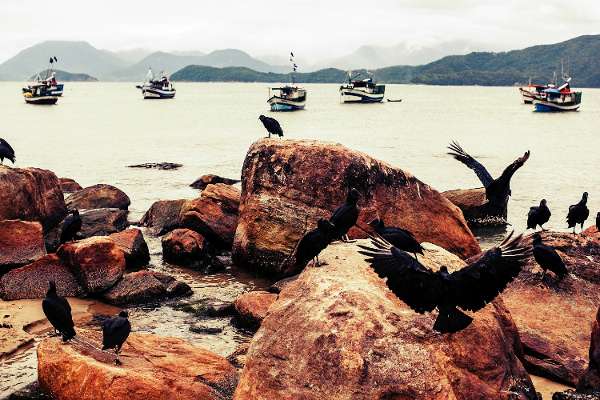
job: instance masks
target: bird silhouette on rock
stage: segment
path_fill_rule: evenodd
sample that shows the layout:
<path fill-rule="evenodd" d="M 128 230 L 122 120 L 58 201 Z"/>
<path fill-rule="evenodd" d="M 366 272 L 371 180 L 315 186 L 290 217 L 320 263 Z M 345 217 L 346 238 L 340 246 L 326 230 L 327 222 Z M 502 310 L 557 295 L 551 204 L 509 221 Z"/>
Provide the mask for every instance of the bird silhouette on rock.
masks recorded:
<path fill-rule="evenodd" d="M 587 207 L 588 192 L 584 192 L 580 201 L 576 204 L 569 207 L 567 218 L 568 228 L 573 228 L 573 234 L 575 234 L 575 228 L 578 223 L 581 227 L 581 231 L 583 231 L 583 225 L 585 221 L 589 215 L 589 210 Z"/>
<path fill-rule="evenodd" d="M 413 233 L 407 230 L 394 226 L 386 226 L 382 218 L 375 218 L 367 224 L 374 229 L 374 231 L 386 240 L 392 245 L 397 248 L 404 251 L 415 254 L 415 258 L 417 258 L 417 253 L 423 255 L 423 250 L 419 242 L 414 237 Z"/>
<path fill-rule="evenodd" d="M 599 232 L 600 230 L 600 212 L 598 212 L 596 218 L 596 228 Z"/>
<path fill-rule="evenodd" d="M 128 312 L 123 310 L 119 314 L 117 317 L 111 318 L 103 321 L 102 325 L 103 339 L 102 343 L 103 345 L 102 350 L 112 349 L 116 349 L 115 351 L 116 355 L 115 364 L 122 365 L 122 364 L 119 360 L 119 353 L 122 346 L 128 337 L 131 331 L 131 325 L 128 319 Z"/>
<path fill-rule="evenodd" d="M 318 266 L 318 254 L 327 247 L 330 242 L 330 238 L 331 232 L 334 226 L 330 221 L 325 218 L 321 218 L 318 222 L 317 228 L 310 231 L 303 236 L 300 241 L 296 253 L 296 262 L 295 260 L 296 267 L 303 267 L 316 258 Z"/>
<path fill-rule="evenodd" d="M 15 153 L 11 146 L 4 139 L 0 138 L 0 164 L 4 165 L 3 164 L 4 158 L 8 159 L 14 164 L 16 161 Z"/>
<path fill-rule="evenodd" d="M 434 330 L 443 333 L 455 333 L 471 325 L 472 318 L 455 307 L 475 312 L 483 308 L 497 296 L 520 273 L 528 255 L 528 248 L 520 246 L 521 235 L 511 239 L 513 233 L 510 233 L 500 245 L 467 260 L 467 266 L 453 273 L 448 272 L 447 266 L 442 266 L 439 271 L 435 272 L 427 268 L 406 252 L 398 249 L 382 238 L 372 238 L 373 247 L 358 245 L 366 251 L 358 251 L 368 256 L 367 260 L 380 278 L 387 278 L 387 286 L 397 297 L 418 313 L 430 312 L 437 308 L 439 313 L 433 326 Z"/>
<path fill-rule="evenodd" d="M 561 281 L 568 271 L 563 261 L 554 248 L 543 243 L 541 235 L 538 233 L 532 234 L 533 242 L 533 254 L 535 259 L 539 266 L 543 269 L 542 280 L 545 278 L 547 270 L 552 271 Z"/>
<path fill-rule="evenodd" d="M 71 308 L 67 300 L 63 297 L 57 294 L 57 291 L 55 281 L 49 281 L 50 286 L 45 297 L 42 301 L 42 308 L 45 315 L 54 328 L 56 334 L 57 331 L 62 337 L 63 341 L 67 341 L 76 336 L 73 319 L 72 320 Z"/>
<path fill-rule="evenodd" d="M 283 135 L 283 131 L 278 121 L 273 118 L 267 117 L 263 115 L 260 115 L 259 118 L 268 132 L 268 137 L 270 138 L 272 134 L 277 135 L 281 138 Z"/>
<path fill-rule="evenodd" d="M 545 199 L 542 199 L 539 206 L 531 206 L 527 216 L 527 229 L 535 229 L 539 225 L 542 230 L 545 231 L 543 225 L 550 219 L 551 213 L 548 207 Z"/>
<path fill-rule="evenodd" d="M 359 213 L 357 206 L 358 198 L 360 197 L 360 193 L 357 189 L 353 188 L 347 194 L 346 201 L 333 212 L 329 220 L 334 226 L 331 231 L 330 241 L 346 236 L 349 231 L 356 223 L 358 219 Z"/>
<path fill-rule="evenodd" d="M 60 240 L 60 244 L 63 244 L 74 239 L 77 233 L 81 230 L 82 226 L 82 220 L 77 209 L 74 209 L 71 215 L 65 219 L 62 225 L 62 230 Z"/>

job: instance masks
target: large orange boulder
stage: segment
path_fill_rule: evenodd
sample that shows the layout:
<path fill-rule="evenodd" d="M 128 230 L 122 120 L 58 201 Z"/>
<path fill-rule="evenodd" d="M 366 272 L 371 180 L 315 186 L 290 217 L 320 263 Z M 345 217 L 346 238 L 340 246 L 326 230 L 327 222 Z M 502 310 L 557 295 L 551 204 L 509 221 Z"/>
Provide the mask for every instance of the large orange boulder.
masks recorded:
<path fill-rule="evenodd" d="M 153 203 L 149 210 L 143 215 L 139 223 L 140 226 L 147 227 L 150 233 L 158 235 L 163 235 L 175 229 L 179 228 L 181 216 L 185 209 L 187 209 L 187 204 L 189 204 L 190 200 L 179 199 L 181 200 L 163 200 Z"/>
<path fill-rule="evenodd" d="M 19 220 L 5 220 L 0 222 L 0 276 L 14 268 L 28 264 L 46 255 L 46 251 L 41 224 L 38 222 L 26 222 Z"/>
<path fill-rule="evenodd" d="M 242 190 L 238 225 L 234 241 L 232 255 L 236 264 L 266 275 L 281 276 L 286 268 L 285 262 L 305 232 L 315 227 L 319 217 L 329 218 L 334 210 L 345 201 L 349 188 L 356 188 L 363 194 L 357 205 L 360 212 L 358 225 L 365 228 L 370 220 L 378 216 L 384 219 L 386 224 L 398 226 L 413 232 L 417 240 L 434 243 L 466 259 L 480 251 L 478 243 L 467 226 L 461 211 L 438 192 L 409 173 L 357 151 L 351 150 L 339 144 L 322 141 L 262 139 L 255 142 L 248 151 L 242 170 Z M 350 237 L 367 237 L 361 229 L 354 227 L 349 232 Z"/>
<path fill-rule="evenodd" d="M 70 242 L 63 245 L 58 249 L 56 254 L 69 268 L 85 291 L 91 294 L 101 293 L 115 284 L 122 276 L 125 269 L 125 259 L 123 251 L 110 238 L 106 237 L 98 236 L 75 242 Z"/>
<path fill-rule="evenodd" d="M 138 399 L 142 400 L 159 399 L 222 399 L 235 383 L 235 368 L 223 358 L 207 350 L 200 348 L 174 337 L 159 337 L 154 335 L 130 334 L 122 349 L 120 360 L 124 364 L 120 366 L 115 365 L 113 352 L 103 352 L 84 344 L 72 341 L 64 345 L 59 338 L 49 338 L 42 341 L 37 349 L 38 365 L 38 379 L 41 389 L 55 398 L 66 399 Z M 77 329 L 78 336 L 101 348 L 101 333 Z"/>
<path fill-rule="evenodd" d="M 161 241 L 163 252 L 163 257 L 165 261 L 176 264 L 188 264 L 204 258 L 209 251 L 210 246 L 204 237 L 200 234 L 194 231 L 187 229 L 176 229 L 162 237 Z"/>
<path fill-rule="evenodd" d="M 334 243 L 325 249 L 319 258 L 328 264 L 319 268 L 307 267 L 296 280 L 284 286 L 277 300 L 269 308 L 266 316 L 250 344 L 244 369 L 233 399 L 392 399 L 537 399 L 533 384 L 518 357 L 521 352 L 518 331 L 500 297 L 476 313 L 469 313 L 475 318 L 469 327 L 454 334 L 441 334 L 432 330 L 437 312 L 422 315 L 413 311 L 393 294 L 358 252 L 357 244 L 366 244 L 367 240 L 360 240 L 355 244 Z M 425 243 L 425 256 L 418 259 L 432 269 L 447 265 L 451 271 L 466 265 L 459 258 L 434 245 Z"/>
<path fill-rule="evenodd" d="M 234 305 L 236 313 L 236 320 L 241 326 L 253 329 L 258 329 L 268 310 L 271 304 L 277 299 L 278 295 L 264 291 L 252 291 L 241 295 L 241 296 L 236 299 Z"/>
<path fill-rule="evenodd" d="M 158 272 L 143 270 L 125 276 L 116 284 L 101 296 L 109 303 L 121 305 L 133 303 L 138 303 L 180 296 L 192 294 L 191 288 L 185 283 L 177 280 L 171 276 Z"/>
<path fill-rule="evenodd" d="M 57 226 L 67 214 L 67 210 L 59 181 L 55 174 L 51 171 L 34 168 L 21 169 L 0 165 L 0 220 L 10 220 L 19 219 L 25 221 L 39 221 L 45 233 Z"/>
<path fill-rule="evenodd" d="M 150 260 L 150 255 L 148 246 L 140 229 L 134 228 L 130 228 L 123 231 L 109 235 L 109 236 L 124 253 L 127 268 L 130 268 L 147 265 Z"/>
<path fill-rule="evenodd" d="M 130 204 L 130 199 L 123 191 L 111 185 L 103 184 L 97 184 L 77 191 L 67 197 L 65 201 L 68 209 L 71 210 L 76 209 L 80 210 L 84 209 L 86 210 L 102 208 L 116 208 L 127 211 Z"/>
<path fill-rule="evenodd" d="M 589 363 L 584 375 L 579 380 L 576 389 L 579 393 L 591 394 L 595 391 L 600 392 L 600 308 L 599 308 L 593 323 L 589 351 Z"/>

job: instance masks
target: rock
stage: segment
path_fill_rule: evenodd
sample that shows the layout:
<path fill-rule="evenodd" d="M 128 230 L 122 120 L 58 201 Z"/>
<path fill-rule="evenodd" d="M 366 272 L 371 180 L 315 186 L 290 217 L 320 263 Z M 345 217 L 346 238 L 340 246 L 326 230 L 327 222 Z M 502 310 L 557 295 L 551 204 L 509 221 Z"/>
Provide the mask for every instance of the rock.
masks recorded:
<path fill-rule="evenodd" d="M 278 281 L 271 285 L 268 290 L 270 293 L 274 293 L 279 294 L 287 284 L 296 280 L 299 276 L 300 275 L 295 275 Z"/>
<path fill-rule="evenodd" d="M 108 303 L 121 305 L 126 304 L 147 302 L 169 297 L 175 297 L 171 295 L 178 295 L 191 294 L 191 289 L 187 284 L 178 281 L 172 277 L 161 273 L 143 270 L 127 275 L 104 294 L 103 297 Z M 174 284 L 184 285 L 174 290 L 174 286 L 169 292 L 168 288 Z"/>
<path fill-rule="evenodd" d="M 485 188 L 474 188 L 476 189 L 456 190 L 452 190 L 441 193 L 444 197 L 461 209 L 467 222 L 470 227 L 487 226 L 505 226 L 507 222 L 507 209 L 508 197 L 502 207 L 493 206 L 489 204 L 486 194 Z"/>
<path fill-rule="evenodd" d="M 205 275 L 209 275 L 225 271 L 226 267 L 215 255 L 208 253 L 200 260 L 193 261 L 189 267 Z"/>
<path fill-rule="evenodd" d="M 19 220 L 5 220 L 0 222 L 0 276 L 12 269 L 28 264 L 46 255 L 46 250 L 43 237 L 42 227 L 39 222 L 27 222 Z"/>
<path fill-rule="evenodd" d="M 213 184 L 221 183 L 227 185 L 233 185 L 241 181 L 239 180 L 225 178 L 212 174 L 207 174 L 202 176 L 195 181 L 190 185 L 192 188 L 204 190 L 208 185 Z"/>
<path fill-rule="evenodd" d="M 130 268 L 147 265 L 149 263 L 150 259 L 149 249 L 141 231 L 136 228 L 131 228 L 120 232 L 111 234 L 109 236 L 124 253 L 127 268 Z"/>
<path fill-rule="evenodd" d="M 224 330 L 222 328 L 216 327 L 207 326 L 207 324 L 203 322 L 196 322 L 192 324 L 191 323 L 189 330 L 195 333 L 199 333 L 214 334 L 220 333 Z"/>
<path fill-rule="evenodd" d="M 65 193 L 73 193 L 75 192 L 83 189 L 76 181 L 70 178 L 59 178 L 60 187 L 64 194 Z"/>
<path fill-rule="evenodd" d="M 86 293 L 63 261 L 54 254 L 49 254 L 26 266 L 12 270 L 0 278 L 0 297 L 6 301 L 10 300 L 44 298 L 49 288 L 49 280 L 55 280 L 58 294 L 65 297 L 79 297 Z"/>
<path fill-rule="evenodd" d="M 113 186 L 104 184 L 98 184 L 83 189 L 76 192 L 67 197 L 65 201 L 68 209 L 70 212 L 74 209 L 82 210 L 88 210 L 102 208 L 116 208 L 127 211 L 130 204 L 130 199 L 124 192 Z"/>
<path fill-rule="evenodd" d="M 589 350 L 591 323 L 596 317 L 595 313 L 598 307 L 600 288 L 600 242 L 576 235 L 576 237 L 569 233 L 551 232 L 540 232 L 544 243 L 555 248 L 563 260 L 569 272 L 561 282 L 549 271 L 543 283 L 541 281 L 541 269 L 531 255 L 527 264 L 514 282 L 510 283 L 503 294 L 504 301 L 518 327 L 525 354 L 525 366 L 528 372 L 567 385 L 574 387 L 586 368 Z M 524 244 L 529 246 L 532 242 L 531 235 L 524 238 Z"/>
<path fill-rule="evenodd" d="M 177 338 L 131 333 L 123 347 L 121 355 L 122 366 L 116 366 L 114 362 L 114 353 L 103 352 L 76 342 L 65 345 L 57 338 L 49 338 L 42 341 L 37 349 L 39 382 L 42 389 L 55 398 L 68 399 L 81 399 L 90 398 L 143 400 L 152 399 L 218 399 L 230 389 L 226 383 L 236 374 L 235 368 L 223 358 L 207 350 L 197 347 Z M 101 333 L 78 329 L 78 336 L 101 346 Z"/>
<path fill-rule="evenodd" d="M 133 168 L 144 168 L 151 169 L 168 170 L 177 169 L 183 166 L 182 164 L 172 163 L 167 162 L 164 162 L 160 163 L 148 163 L 136 165 L 131 165 L 126 167 Z"/>
<path fill-rule="evenodd" d="M 454 334 L 439 334 L 432 330 L 436 312 L 423 315 L 414 312 L 393 294 L 359 254 L 357 244 L 366 244 L 367 240 L 360 240 L 355 244 L 333 243 L 319 257 L 328 264 L 319 268 L 306 267 L 297 279 L 284 287 L 276 302 L 271 305 L 249 348 L 245 366 L 233 399 L 263 398 L 319 398 L 376 399 L 391 398 L 414 399 L 537 399 L 533 384 L 518 358 L 520 347 L 518 332 L 500 296 L 476 313 L 468 313 L 475 318 L 469 327 Z M 431 268 L 439 268 L 441 262 L 453 270 L 466 264 L 437 246 L 425 243 L 427 250 L 419 260 Z"/>
<path fill-rule="evenodd" d="M 600 308 L 599 308 L 593 323 L 589 351 L 589 361 L 588 366 L 583 375 L 579 380 L 576 387 L 578 393 L 592 394 L 596 390 L 600 395 Z"/>
<path fill-rule="evenodd" d="M 600 240 L 600 232 L 595 225 L 593 225 L 589 227 L 582 232 L 583 235 L 589 238 L 597 240 Z"/>
<path fill-rule="evenodd" d="M 149 210 L 145 213 L 140 221 L 139 225 L 143 227 L 147 227 L 150 232 L 157 235 L 163 235 L 175 229 L 179 228 L 180 224 L 180 218 L 183 210 L 187 209 L 187 204 L 189 204 L 190 200 L 166 200 L 164 201 L 158 201 L 153 204 Z"/>
<path fill-rule="evenodd" d="M 165 261 L 180 265 L 185 265 L 197 260 L 201 260 L 206 256 L 207 252 L 208 243 L 204 237 L 198 233 L 188 229 L 175 229 L 175 230 L 163 236 L 162 241 L 163 257 Z"/>
<path fill-rule="evenodd" d="M 204 190 L 200 198 L 192 200 L 182 212 L 180 227 L 191 229 L 201 234 L 213 245 L 222 248 L 231 249 L 234 240 L 238 219 L 238 213 L 240 197 L 240 190 L 232 186 L 220 183 L 213 185 L 208 185 Z"/>
<path fill-rule="evenodd" d="M 40 222 L 44 231 L 48 231 L 57 226 L 60 221 L 67 215 L 67 210 L 58 179 L 53 172 L 34 168 L 21 169 L 0 165 L 0 220 L 10 220 L 19 219 L 23 221 L 36 221 Z"/>
<path fill-rule="evenodd" d="M 79 241 L 66 243 L 59 248 L 56 254 L 68 267 L 84 290 L 92 294 L 97 294 L 102 292 L 113 286 L 122 276 L 125 268 L 125 259 L 123 251 L 108 237 L 93 237 Z"/>
<path fill-rule="evenodd" d="M 596 400 L 600 399 L 600 391 L 596 391 L 595 393 L 589 394 L 584 394 L 578 393 L 573 390 L 565 390 L 567 391 L 553 393 L 552 400 Z"/>
<path fill-rule="evenodd" d="M 460 210 L 444 198 L 440 193 L 408 173 L 360 152 L 351 150 L 339 144 L 318 141 L 262 139 L 255 142 L 248 151 L 242 170 L 242 190 L 238 226 L 234 240 L 232 256 L 236 264 L 264 275 L 281 278 L 286 276 L 284 263 L 304 233 L 315 227 L 319 217 L 329 218 L 332 212 L 345 201 L 349 188 L 355 187 L 363 194 L 358 203 L 360 213 L 358 225 L 366 228 L 369 221 L 378 216 L 384 219 L 386 224 L 398 226 L 413 232 L 417 240 L 435 243 L 464 258 L 480 253 L 479 245 L 467 226 Z M 363 231 L 354 226 L 349 233 L 350 238 L 366 237 Z M 319 164 L 315 169 L 315 159 Z"/>
<path fill-rule="evenodd" d="M 82 220 L 82 227 L 78 235 L 79 236 L 85 238 L 96 236 L 105 236 L 122 231 L 128 227 L 129 223 L 127 219 L 128 211 L 112 208 L 101 208 L 85 211 L 80 213 Z"/>
<path fill-rule="evenodd" d="M 227 361 L 228 361 L 234 366 L 239 369 L 243 369 L 245 365 L 247 353 L 250 345 L 246 343 L 241 346 L 233 353 L 227 357 Z"/>
<path fill-rule="evenodd" d="M 251 329 L 258 329 L 265 316 L 271 304 L 277 299 L 278 295 L 264 291 L 253 291 L 243 294 L 237 298 L 234 304 L 236 312 L 236 321 L 240 326 Z"/>

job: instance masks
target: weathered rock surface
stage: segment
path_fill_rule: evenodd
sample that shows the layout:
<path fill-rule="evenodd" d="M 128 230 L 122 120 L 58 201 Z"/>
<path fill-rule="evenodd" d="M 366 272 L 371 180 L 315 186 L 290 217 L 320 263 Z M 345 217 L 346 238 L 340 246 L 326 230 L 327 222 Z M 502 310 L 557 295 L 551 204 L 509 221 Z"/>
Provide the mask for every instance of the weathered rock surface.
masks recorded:
<path fill-rule="evenodd" d="M 59 248 L 56 254 L 68 267 L 84 290 L 91 294 L 101 293 L 112 286 L 122 277 L 125 267 L 125 259 L 123 251 L 108 237 L 93 237 L 79 241 L 66 243 Z"/>
<path fill-rule="evenodd" d="M 139 224 L 143 227 L 147 227 L 150 232 L 157 235 L 163 235 L 175 229 L 179 228 L 181 215 L 183 210 L 187 209 L 186 205 L 189 204 L 190 200 L 185 200 L 167 200 L 155 202 L 143 216 Z"/>
<path fill-rule="evenodd" d="M 60 184 L 55 174 L 51 171 L 33 168 L 21 169 L 0 165 L 0 220 L 10 220 L 19 219 L 25 221 L 37 221 L 41 223 L 43 230 L 47 231 L 57 226 L 60 221 L 68 214 L 63 194 L 60 188 Z"/>
<path fill-rule="evenodd" d="M 225 178 L 212 174 L 207 174 L 202 176 L 192 183 L 190 186 L 196 189 L 201 189 L 201 190 L 205 189 L 208 185 L 220 183 L 228 185 L 233 185 L 241 181 L 239 180 Z"/>
<path fill-rule="evenodd" d="M 541 232 L 544 244 L 554 247 L 565 263 L 569 273 L 561 282 L 551 271 L 541 283 L 541 269 L 531 255 L 528 263 L 515 281 L 509 285 L 503 294 L 504 301 L 518 327 L 525 353 L 525 366 L 529 372 L 574 387 L 587 366 L 591 327 L 600 299 L 600 242 L 567 233 L 551 232 Z M 524 244 L 531 245 L 531 234 L 524 239 Z"/>
<path fill-rule="evenodd" d="M 82 220 L 82 227 L 78 235 L 79 236 L 85 238 L 96 236 L 105 236 L 122 231 L 128 227 L 129 223 L 127 219 L 128 211 L 115 208 L 100 208 L 86 211 L 80 213 Z"/>
<path fill-rule="evenodd" d="M 586 237 L 597 240 L 600 240 L 600 232 L 595 225 L 592 225 L 584 230 L 583 233 Z"/>
<path fill-rule="evenodd" d="M 595 393 L 590 394 L 586 394 L 578 393 L 572 389 L 561 392 L 557 392 L 552 395 L 552 400 L 596 400 L 600 399 L 600 391 L 596 391 Z"/>
<path fill-rule="evenodd" d="M 236 264 L 266 275 L 283 276 L 283 264 L 305 232 L 315 227 L 319 217 L 329 218 L 332 212 L 345 201 L 349 188 L 356 188 L 363 194 L 358 203 L 360 213 L 358 224 L 364 228 L 372 218 L 379 216 L 389 225 L 395 225 L 412 231 L 418 240 L 435 243 L 464 258 L 477 254 L 481 249 L 467 226 L 460 210 L 435 190 L 408 173 L 360 152 L 354 151 L 336 143 L 304 140 L 300 141 L 268 139 L 262 139 L 255 142 L 248 151 L 242 170 L 242 191 L 238 225 L 234 241 L 232 255 Z M 365 233 L 355 226 L 349 233 L 350 237 L 365 237 Z"/>
<path fill-rule="evenodd" d="M 111 234 L 110 237 L 124 253 L 127 268 L 130 268 L 147 265 L 150 260 L 149 248 L 140 229 L 134 228 L 130 228 L 120 232 Z"/>
<path fill-rule="evenodd" d="M 75 192 L 83 189 L 76 181 L 70 178 L 59 178 L 59 181 L 61 189 L 64 193 L 73 193 Z"/>
<path fill-rule="evenodd" d="M 502 210 L 505 212 L 499 212 L 499 207 L 490 206 L 486 194 L 486 190 L 483 188 L 466 189 L 462 190 L 452 190 L 441 193 L 442 195 L 455 205 L 460 208 L 469 226 L 475 227 L 478 226 L 487 226 L 506 225 L 507 211 L 507 201 Z"/>
<path fill-rule="evenodd" d="M 583 375 L 579 380 L 576 388 L 577 392 L 591 394 L 596 390 L 600 395 L 600 308 L 599 308 L 593 323 L 589 351 L 589 364 Z"/>
<path fill-rule="evenodd" d="M 83 209 L 87 210 L 101 208 L 117 208 L 123 210 L 127 210 L 130 203 L 129 197 L 122 191 L 114 186 L 103 184 L 98 184 L 83 189 L 76 192 L 67 197 L 65 201 L 68 209 L 70 211 L 74 209 L 82 210 Z"/>
<path fill-rule="evenodd" d="M 49 280 L 55 280 L 57 288 L 57 293 L 62 296 L 69 297 L 76 297 L 84 295 L 85 292 L 74 276 L 62 260 L 58 258 L 55 254 L 49 254 L 26 266 L 12 270 L 0 278 L 0 296 L 4 301 L 11 300 L 41 298 L 45 297 L 49 287 Z"/>
<path fill-rule="evenodd" d="M 307 267 L 295 281 L 286 285 L 270 308 L 250 345 L 244 369 L 234 399 L 302 398 L 307 399 L 381 399 L 385 398 L 412 399 L 536 399 L 532 383 L 517 356 L 521 351 L 518 331 L 500 297 L 473 315 L 474 321 L 470 326 L 455 334 L 440 334 L 431 330 L 437 313 L 422 315 L 414 312 L 394 295 L 358 253 L 356 244 L 338 244 L 329 245 L 319 257 L 328 264 L 319 268 Z M 419 260 L 431 268 L 439 268 L 441 262 L 452 270 L 465 263 L 438 247 L 425 242 L 427 252 Z"/>
<path fill-rule="evenodd" d="M 277 300 L 278 295 L 264 291 L 254 291 L 245 293 L 238 297 L 234 303 L 236 312 L 236 320 L 240 326 L 252 329 L 258 329 L 268 310 L 271 304 Z"/>
<path fill-rule="evenodd" d="M 0 276 L 12 269 L 28 264 L 46 255 L 46 250 L 43 237 L 42 227 L 39 222 L 27 222 L 19 220 L 5 220 L 0 222 Z"/>
<path fill-rule="evenodd" d="M 138 303 L 192 294 L 191 289 L 186 283 L 178 281 L 174 278 L 168 275 L 157 272 L 143 270 L 127 275 L 109 290 L 103 294 L 103 298 L 109 303 L 122 305 L 123 304 Z"/>
<path fill-rule="evenodd" d="M 188 264 L 194 261 L 203 259 L 207 253 L 209 245 L 206 239 L 200 234 L 189 229 L 176 229 L 162 237 L 162 241 L 163 256 L 164 260 L 171 263 L 183 265 Z"/>
<path fill-rule="evenodd" d="M 191 229 L 201 234 L 212 244 L 217 247 L 231 249 L 234 239 L 238 221 L 238 213 L 241 191 L 235 187 L 221 183 L 208 185 L 204 190 L 200 198 L 191 201 L 181 215 L 180 227 Z"/>
<path fill-rule="evenodd" d="M 235 368 L 223 358 L 207 350 L 200 348 L 174 337 L 160 337 L 153 335 L 131 334 L 124 344 L 120 358 L 123 366 L 115 366 L 114 361 L 114 353 L 102 352 L 76 342 L 65 345 L 57 338 L 49 338 L 42 341 L 38 348 L 38 371 L 40 386 L 54 397 L 64 399 L 171 399 L 175 400 L 188 399 L 222 399 L 235 383 Z M 101 347 L 101 333 L 79 330 L 77 334 Z"/>

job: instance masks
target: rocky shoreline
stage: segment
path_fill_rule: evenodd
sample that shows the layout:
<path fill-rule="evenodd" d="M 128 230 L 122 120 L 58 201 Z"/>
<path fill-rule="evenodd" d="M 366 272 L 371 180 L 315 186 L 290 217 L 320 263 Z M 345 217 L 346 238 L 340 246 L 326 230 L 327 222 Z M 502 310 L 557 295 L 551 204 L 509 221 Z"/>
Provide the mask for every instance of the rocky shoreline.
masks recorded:
<path fill-rule="evenodd" d="M 189 310 L 208 318 L 228 316 L 239 328 L 255 332 L 252 341 L 225 358 L 176 338 L 133 333 L 123 347 L 123 366 L 114 366 L 104 353 L 82 343 L 64 344 L 53 338 L 44 339 L 37 348 L 40 389 L 56 398 L 147 397 L 159 393 L 161 398 L 253 399 L 258 398 L 505 398 L 538 399 L 531 373 L 590 394 L 599 389 L 600 339 L 598 332 L 600 296 L 600 233 L 590 226 L 585 237 L 556 232 L 542 232 L 543 240 L 557 249 L 571 273 L 561 281 L 550 275 L 540 283 L 540 269 L 531 256 L 524 270 L 502 295 L 475 314 L 472 326 L 455 334 L 439 334 L 430 330 L 437 313 L 418 315 L 392 294 L 359 254 L 357 244 L 366 243 L 364 227 L 375 216 L 411 230 L 426 249 L 422 262 L 435 269 L 441 265 L 460 270 L 465 260 L 481 251 L 460 210 L 444 196 L 409 173 L 335 143 L 263 139 L 251 145 L 242 169 L 241 190 L 231 185 L 234 181 L 210 175 L 193 183 L 204 190 L 193 200 L 165 200 L 154 203 L 139 222 L 127 222 L 129 197 L 110 184 L 82 188 L 70 179 L 58 179 L 51 171 L 0 167 L 0 294 L 7 317 L 0 324 L 2 358 L 7 359 L 31 344 L 32 337 L 48 330 L 41 309 L 29 311 L 31 322 L 15 322 L 24 315 L 18 302 L 38 302 L 45 296 L 48 280 L 56 280 L 58 292 L 83 309 L 98 301 L 120 307 L 177 298 L 184 300 L 193 290 L 181 280 L 149 268 L 149 249 L 140 228 L 160 238 L 164 261 L 208 274 L 219 272 L 230 262 L 271 280 L 294 277 L 275 285 L 271 291 L 251 291 L 231 303 L 215 305 L 189 304 Z M 293 269 L 293 251 L 298 240 L 339 205 L 351 186 L 361 191 L 359 222 L 348 234 L 359 242 L 331 244 L 320 257 L 326 264 L 320 268 Z M 74 242 L 59 244 L 62 222 L 73 209 L 80 209 L 83 225 Z M 97 347 L 99 322 L 83 310 L 76 327 L 79 337 Z M 193 328 L 205 333 L 215 329 L 200 322 Z M 529 235 L 522 242 L 530 246 Z"/>

